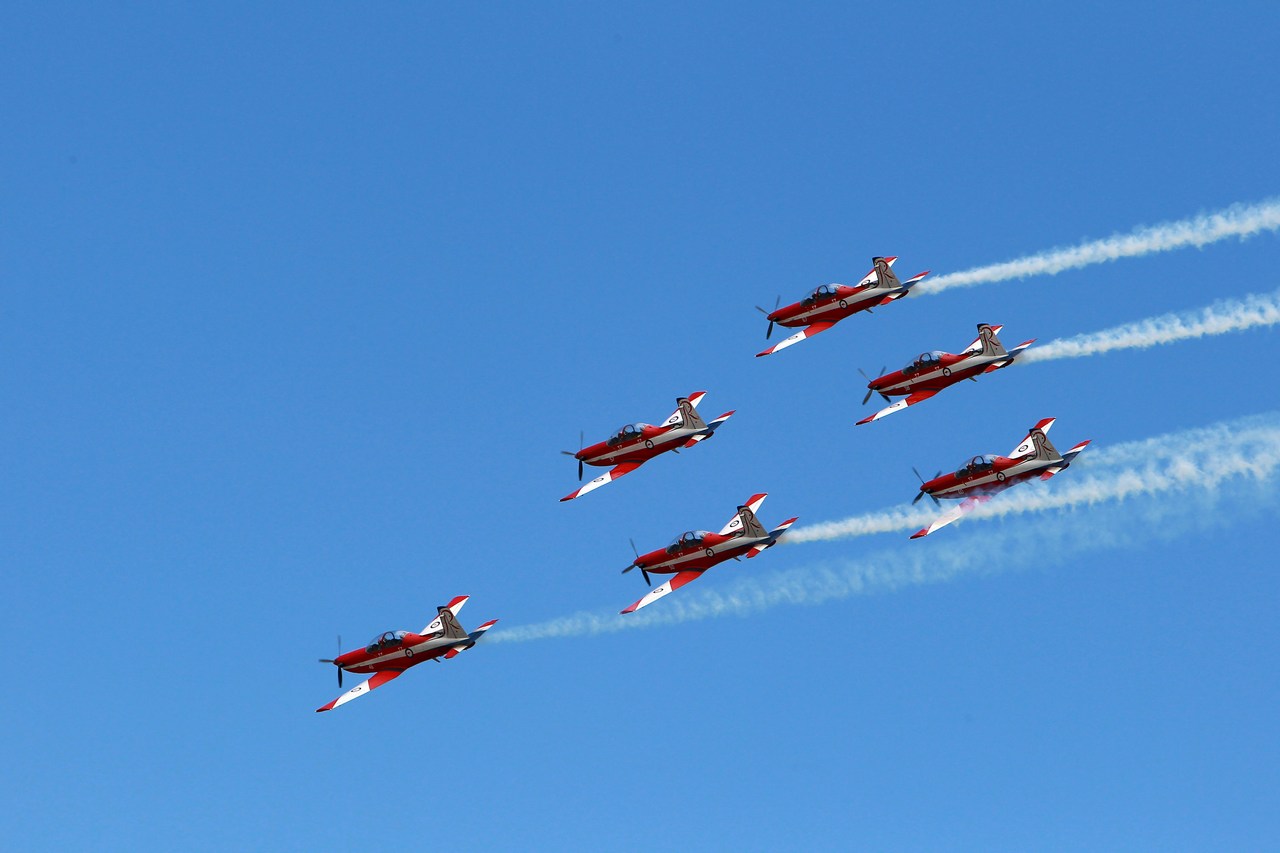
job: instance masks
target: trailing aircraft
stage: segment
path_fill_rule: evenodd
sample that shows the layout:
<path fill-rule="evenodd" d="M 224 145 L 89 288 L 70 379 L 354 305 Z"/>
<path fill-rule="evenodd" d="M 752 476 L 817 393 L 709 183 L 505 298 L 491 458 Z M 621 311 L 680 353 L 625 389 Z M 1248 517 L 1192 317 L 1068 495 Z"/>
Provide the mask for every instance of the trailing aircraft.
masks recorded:
<path fill-rule="evenodd" d="M 921 482 L 920 491 L 913 500 L 913 505 L 927 494 L 937 505 L 940 499 L 958 499 L 962 502 L 910 537 L 916 539 L 927 535 L 955 521 L 1004 490 L 1032 478 L 1047 480 L 1068 467 L 1090 442 L 1086 440 L 1060 454 L 1046 436 L 1056 419 L 1046 418 L 1037 423 L 1009 457 L 990 455 L 974 456 L 954 473 L 940 474 L 927 482 L 916 472 Z"/>

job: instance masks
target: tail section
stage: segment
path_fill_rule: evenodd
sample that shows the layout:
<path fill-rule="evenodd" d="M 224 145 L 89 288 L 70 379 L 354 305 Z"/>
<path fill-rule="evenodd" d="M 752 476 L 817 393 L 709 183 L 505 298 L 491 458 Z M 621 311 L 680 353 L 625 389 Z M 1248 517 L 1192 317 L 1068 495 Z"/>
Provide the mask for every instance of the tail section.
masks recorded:
<path fill-rule="evenodd" d="M 873 262 L 876 266 L 875 272 L 877 280 L 873 286 L 878 290 L 884 290 L 888 291 L 884 298 L 876 304 L 883 305 L 906 296 L 912 288 L 930 274 L 928 270 L 921 272 L 904 282 L 900 281 L 889 265 L 895 258 L 874 258 Z"/>
<path fill-rule="evenodd" d="M 437 616 L 419 633 L 424 636 L 437 635 L 450 638 L 467 636 L 457 620 L 457 614 L 467 602 L 469 596 L 457 596 L 446 605 L 437 608 Z"/>
<path fill-rule="evenodd" d="M 721 426 L 734 414 L 736 410 L 731 410 L 721 415 L 706 425 L 705 431 L 691 437 L 681 446 L 687 448 L 692 447 L 699 442 L 708 438 L 712 437 L 716 430 Z"/>
<path fill-rule="evenodd" d="M 982 373 L 989 373 L 1013 364 L 1017 357 L 1034 343 L 1036 339 L 1030 339 L 1025 341 L 1008 351 L 1007 357 L 999 361 L 993 362 L 984 369 Z"/>
<path fill-rule="evenodd" d="M 985 323 L 977 325 L 978 336 L 971 348 L 976 347 L 979 354 L 983 356 L 1000 357 L 1008 354 L 1006 350 L 998 338 L 998 333 L 1003 327 L 998 325 L 994 326 Z"/>
<path fill-rule="evenodd" d="M 1048 432 L 1054 423 L 1056 419 L 1052 418 L 1041 419 L 1031 430 L 1026 437 L 1010 455 L 1011 459 L 1025 457 L 1032 459 L 1047 461 L 1060 461 L 1062 457 L 1047 437 Z"/>
<path fill-rule="evenodd" d="M 706 424 L 698 413 L 696 408 L 707 392 L 697 392 L 689 397 L 677 397 L 677 408 L 668 419 L 664 422 L 663 426 L 674 426 L 678 425 L 684 428 L 697 429 L 706 428 Z"/>
<path fill-rule="evenodd" d="M 768 540 L 760 545 L 756 546 L 749 550 L 746 556 L 749 558 L 754 557 L 776 544 L 779 539 L 799 517 L 794 517 L 785 521 L 768 533 Z"/>
<path fill-rule="evenodd" d="M 872 286 L 878 289 L 893 290 L 900 289 L 903 285 L 892 268 L 892 263 L 896 261 L 896 257 L 887 258 L 877 256 L 872 259 L 874 272 L 876 279 Z"/>
<path fill-rule="evenodd" d="M 1040 475 L 1040 479 L 1046 480 L 1068 467 L 1090 442 L 1090 440 L 1086 440 L 1073 447 L 1062 456 L 1062 462 L 1047 469 L 1044 473 Z"/>
<path fill-rule="evenodd" d="M 456 656 L 461 652 L 471 648 L 479 641 L 486 631 L 490 629 L 499 620 L 495 619 L 484 623 L 467 635 L 467 640 L 452 647 L 444 656 L 445 659 L 450 659 Z"/>
<path fill-rule="evenodd" d="M 738 506 L 736 521 L 742 536 L 750 538 L 756 538 L 765 537 L 767 534 L 763 526 L 759 521 L 750 505 Z"/>

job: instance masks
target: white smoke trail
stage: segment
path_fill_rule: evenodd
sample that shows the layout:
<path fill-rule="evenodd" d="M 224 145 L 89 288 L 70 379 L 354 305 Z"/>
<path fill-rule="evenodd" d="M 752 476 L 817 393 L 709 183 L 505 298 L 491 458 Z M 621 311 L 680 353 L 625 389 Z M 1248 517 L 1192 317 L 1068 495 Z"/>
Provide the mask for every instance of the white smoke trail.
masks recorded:
<path fill-rule="evenodd" d="M 1236 477 L 1270 478 L 1280 464 L 1280 416 L 1266 415 L 1099 449 L 1088 448 L 1073 465 L 1071 471 L 1048 483 L 1033 481 L 1019 486 L 971 512 L 965 519 L 992 518 L 1124 500 L 1132 496 L 1215 488 L 1225 481 Z M 832 540 L 888 532 L 909 532 L 926 525 L 939 514 L 935 507 L 899 507 L 792 530 L 783 542 L 787 544 Z"/>
<path fill-rule="evenodd" d="M 1072 247 L 1053 249 L 1026 257 L 941 276 L 916 286 L 916 293 L 935 293 L 952 288 L 1029 277 L 1035 275 L 1053 275 L 1066 270 L 1191 246 L 1200 247 L 1232 237 L 1243 240 L 1263 232 L 1280 230 L 1280 199 L 1270 199 L 1256 204 L 1238 204 L 1217 212 L 1204 214 L 1188 219 L 1168 222 Z"/>
<path fill-rule="evenodd" d="M 947 581 L 962 575 L 990 574 L 1024 566 L 1062 563 L 1082 553 L 1134 546 L 1159 539 L 1173 538 L 1211 527 L 1238 523 L 1268 508 L 1257 504 L 1258 496 L 1274 503 L 1280 454 L 1280 415 L 1267 415 L 1122 445 L 1095 455 L 1099 465 L 1119 462 L 1125 453 L 1144 454 L 1167 451 L 1170 441 L 1180 441 L 1191 453 L 1185 461 L 1174 460 L 1167 476 L 1183 485 L 1172 501 L 1169 489 L 1121 488 L 1111 494 L 1133 498 L 1122 513 L 1111 506 L 1091 509 L 1089 500 L 1081 502 L 1081 511 L 1038 521 L 1035 525 L 1015 525 L 968 535 L 961 532 L 930 547 L 903 546 L 859 559 L 836 561 L 763 576 L 738 577 L 713 588 L 689 587 L 658 605 L 625 617 L 612 612 L 582 612 L 540 623 L 495 631 L 491 641 L 514 642 L 592 635 L 734 615 L 744 616 L 780 605 L 815 605 L 834 600 Z M 1245 464 L 1244 457 L 1256 451 L 1268 456 L 1257 465 Z M 1215 443 L 1227 445 L 1225 453 L 1215 454 L 1210 447 Z M 1233 478 L 1240 478 L 1229 491 L 1217 488 Z M 1236 473 L 1205 469 L 1219 465 Z M 989 559 L 994 552 L 1001 555 L 999 562 Z"/>
<path fill-rule="evenodd" d="M 1144 348 L 1196 338 L 1246 330 L 1257 327 L 1280 324 L 1280 290 L 1264 295 L 1252 294 L 1241 299 L 1223 300 L 1194 312 L 1172 313 L 1101 331 L 1057 340 L 1027 350 L 1016 363 L 1024 363 L 1089 356 L 1119 349 Z"/>

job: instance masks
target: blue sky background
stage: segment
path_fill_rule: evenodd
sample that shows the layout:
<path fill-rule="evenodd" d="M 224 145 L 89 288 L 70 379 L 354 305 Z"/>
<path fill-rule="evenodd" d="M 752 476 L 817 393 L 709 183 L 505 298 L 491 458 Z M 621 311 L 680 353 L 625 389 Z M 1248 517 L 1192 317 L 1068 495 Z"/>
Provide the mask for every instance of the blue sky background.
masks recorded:
<path fill-rule="evenodd" d="M 15 849 L 608 849 L 1269 848 L 1280 842 L 1274 486 L 1195 503 L 1137 546 L 1005 558 L 995 543 L 1030 530 L 1142 529 L 1151 508 L 1138 502 L 1069 514 L 961 524 L 918 543 L 895 535 L 784 548 L 716 572 L 676 595 L 813 564 L 992 537 L 986 568 L 948 582 L 828 603 L 573 640 L 486 644 L 326 716 L 312 711 L 337 694 L 332 670 L 313 661 L 389 628 L 420 628 L 453 594 L 472 594 L 463 624 L 501 617 L 499 628 L 627 605 L 643 592 L 626 539 L 652 549 L 687 527 L 719 527 L 748 494 L 769 491 L 762 520 L 826 521 L 902 503 L 916 492 L 911 465 L 932 472 L 980 452 L 1008 452 L 1037 418 L 1056 415 L 1055 441 L 1113 444 L 1280 408 L 1276 333 L 1264 331 L 1006 371 L 856 431 L 865 371 L 969 343 L 975 322 L 1005 323 L 1006 342 L 1067 336 L 1276 286 L 1276 235 L 906 300 L 760 361 L 765 323 L 752 306 L 863 275 L 873 254 L 898 254 L 901 272 L 948 272 L 1278 194 L 1274 3 L 1261 3 L 1044 5 L 661 5 L 225 4 L 184 7 L 10 3 L 0 14 L 0 270 L 3 276 L 3 637 L 10 683 L 1 711 L 0 835 Z M 575 467 L 557 452 L 630 421 L 665 418 L 676 395 L 701 389 L 707 414 L 739 410 L 715 440 L 565 506 Z"/>

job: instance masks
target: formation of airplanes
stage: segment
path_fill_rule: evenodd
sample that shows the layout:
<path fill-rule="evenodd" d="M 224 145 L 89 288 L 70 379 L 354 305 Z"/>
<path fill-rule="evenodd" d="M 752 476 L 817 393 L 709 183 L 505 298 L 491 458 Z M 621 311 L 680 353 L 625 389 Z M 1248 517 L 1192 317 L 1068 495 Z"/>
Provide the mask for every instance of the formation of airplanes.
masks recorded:
<path fill-rule="evenodd" d="M 638 569 L 650 590 L 620 613 L 632 614 L 685 586 L 726 561 L 753 558 L 777 544 L 798 518 L 790 518 L 767 530 L 756 516 L 767 495 L 759 492 L 740 505 L 719 532 L 694 529 L 680 534 L 666 547 L 640 554 L 621 572 Z M 909 538 L 920 539 L 952 523 L 1014 485 L 1034 479 L 1047 480 L 1066 469 L 1090 442 L 1086 439 L 1060 454 L 1047 435 L 1056 419 L 1041 419 L 1008 456 L 977 455 L 952 473 L 939 473 L 927 481 L 916 472 L 921 484 L 912 504 L 927 496 L 940 507 L 942 499 L 960 502 Z M 320 662 L 335 665 L 341 689 L 344 671 L 371 676 L 316 711 L 330 711 L 387 683 L 421 662 L 448 660 L 473 647 L 498 620 L 489 620 L 468 633 L 456 617 L 469 597 L 460 596 L 437 608 L 437 615 L 421 632 L 386 631 L 365 646 Z M 569 502 L 627 475 L 659 455 L 693 447 L 711 437 L 736 413 L 732 409 L 707 422 L 697 410 L 707 392 L 699 391 L 676 399 L 676 410 L 660 424 L 627 423 L 604 440 L 564 454 L 576 459 L 580 483 L 587 465 L 609 469 L 559 500 Z M 863 405 L 876 393 L 891 404 L 856 422 L 866 425 L 929 399 L 948 387 L 1009 366 L 1034 342 L 1033 338 L 1007 350 L 998 338 L 1003 326 L 979 323 L 977 338 L 960 352 L 927 351 L 899 370 L 868 379 Z M 800 330 L 756 355 L 768 356 L 833 327 L 845 318 L 901 299 L 929 274 L 928 270 L 901 282 L 892 269 L 897 257 L 873 257 L 872 270 L 855 285 L 823 284 L 797 303 L 762 312 L 768 317 L 767 340 L 777 325 Z M 669 579 L 653 588 L 653 574 L 670 575 Z"/>

